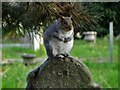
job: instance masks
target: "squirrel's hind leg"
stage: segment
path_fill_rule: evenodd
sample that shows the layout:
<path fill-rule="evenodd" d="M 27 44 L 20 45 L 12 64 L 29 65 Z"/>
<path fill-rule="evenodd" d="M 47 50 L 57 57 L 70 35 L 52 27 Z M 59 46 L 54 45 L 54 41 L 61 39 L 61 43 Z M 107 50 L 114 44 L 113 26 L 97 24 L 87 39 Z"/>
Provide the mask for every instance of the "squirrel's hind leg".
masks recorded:
<path fill-rule="evenodd" d="M 53 50 L 50 44 L 49 43 L 45 45 L 46 51 L 48 58 L 53 58 L 54 57 L 53 52 Z"/>

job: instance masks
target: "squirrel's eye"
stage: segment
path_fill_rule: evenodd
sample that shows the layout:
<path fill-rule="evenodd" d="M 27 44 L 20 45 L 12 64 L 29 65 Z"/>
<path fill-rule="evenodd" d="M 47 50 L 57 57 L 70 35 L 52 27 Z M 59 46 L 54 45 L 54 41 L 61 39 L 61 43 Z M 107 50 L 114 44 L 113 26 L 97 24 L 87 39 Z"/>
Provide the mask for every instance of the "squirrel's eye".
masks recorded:
<path fill-rule="evenodd" d="M 67 24 L 65 21 L 64 24 Z"/>

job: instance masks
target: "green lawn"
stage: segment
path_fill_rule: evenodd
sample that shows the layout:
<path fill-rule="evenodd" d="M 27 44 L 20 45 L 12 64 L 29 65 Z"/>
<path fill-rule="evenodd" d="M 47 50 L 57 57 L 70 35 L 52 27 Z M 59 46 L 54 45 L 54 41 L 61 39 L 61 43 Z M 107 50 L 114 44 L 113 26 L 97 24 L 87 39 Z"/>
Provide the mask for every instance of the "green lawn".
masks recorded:
<path fill-rule="evenodd" d="M 2 87 L 5 88 L 24 88 L 26 85 L 26 77 L 29 71 L 30 71 L 40 65 L 40 63 L 34 65 L 26 66 L 22 63 L 15 63 L 11 65 L 7 65 L 3 66 L 2 71 L 4 71 L 3 75 L 4 73 L 2 80 Z"/>
<path fill-rule="evenodd" d="M 89 68 L 91 72 L 93 80 L 97 83 L 101 84 L 99 85 L 105 88 L 117 88 L 118 86 L 118 63 L 116 62 L 112 63 L 108 62 L 100 63 L 93 62 L 85 61 L 85 63 Z"/>
<path fill-rule="evenodd" d="M 17 47 L 13 46 L 15 47 L 4 47 L 2 50 L 2 56 L 3 60 L 6 59 L 12 59 L 10 58 L 15 59 L 21 59 L 21 55 L 25 53 L 28 54 L 35 54 L 37 57 L 46 56 L 44 47 L 43 45 L 40 46 L 40 50 L 37 50 L 36 53 L 33 49 L 29 48 L 27 48 L 23 47 L 25 48 Z"/>
<path fill-rule="evenodd" d="M 91 72 L 93 80 L 97 83 L 99 83 L 102 87 L 107 88 L 117 88 L 118 86 L 118 41 L 115 40 L 114 43 L 113 58 L 114 56 L 113 63 L 107 62 L 109 57 L 109 43 L 108 39 L 97 39 L 97 41 L 95 45 L 92 45 L 92 44 L 82 40 L 75 40 L 74 46 L 70 54 L 75 57 L 79 58 L 86 61 L 83 61 L 89 68 Z M 26 86 L 26 77 L 29 71 L 31 71 L 31 70 L 41 64 L 39 63 L 34 65 L 26 66 L 25 67 L 23 63 L 13 63 L 12 65 L 8 65 L 2 66 L 2 70 L 0 70 L 1 71 L 3 72 L 2 83 L 2 87 L 5 88 L 22 88 Z M 46 56 L 44 50 L 43 45 L 40 50 L 36 52 L 35 52 L 29 48 L 20 48 L 16 47 L 12 48 L 3 48 L 2 53 L 3 53 L 3 57 L 4 61 L 6 59 L 13 58 L 17 60 L 21 59 L 21 56 L 19 56 L 23 53 L 30 53 L 35 54 L 38 56 L 36 57 Z M 104 62 L 95 62 L 97 61 L 99 61 L 100 58 L 107 61 Z M 95 59 L 93 60 L 91 59 Z M 94 60 L 96 61 L 94 62 Z"/>
<path fill-rule="evenodd" d="M 96 44 L 92 44 L 92 43 L 81 40 L 75 40 L 73 50 L 72 48 L 71 55 L 74 56 L 75 56 L 79 58 L 84 58 L 89 60 L 91 58 L 99 58 L 97 59 L 101 58 L 105 58 L 103 59 L 107 58 L 108 60 L 109 56 L 109 40 L 107 39 L 100 38 L 102 39 L 97 39 Z M 118 58 L 118 41 L 116 40 L 114 41 L 113 52 L 113 58 L 116 59 Z"/>

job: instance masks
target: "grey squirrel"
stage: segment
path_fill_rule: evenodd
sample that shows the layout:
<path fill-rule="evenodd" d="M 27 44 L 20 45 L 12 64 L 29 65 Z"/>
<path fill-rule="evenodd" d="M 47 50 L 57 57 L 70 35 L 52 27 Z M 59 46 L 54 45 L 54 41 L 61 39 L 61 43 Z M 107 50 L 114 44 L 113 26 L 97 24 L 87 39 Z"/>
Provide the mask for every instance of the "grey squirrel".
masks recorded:
<path fill-rule="evenodd" d="M 74 37 L 74 29 L 73 27 L 71 18 L 73 17 L 69 16 L 71 17 L 67 17 L 61 16 L 60 19 L 58 19 L 49 27 L 48 28 L 45 32 L 44 35 L 44 46 L 45 46 L 48 57 L 48 58 L 52 58 L 57 56 L 58 57 L 65 57 L 69 56 L 68 54 L 72 48 L 73 47 Z"/>

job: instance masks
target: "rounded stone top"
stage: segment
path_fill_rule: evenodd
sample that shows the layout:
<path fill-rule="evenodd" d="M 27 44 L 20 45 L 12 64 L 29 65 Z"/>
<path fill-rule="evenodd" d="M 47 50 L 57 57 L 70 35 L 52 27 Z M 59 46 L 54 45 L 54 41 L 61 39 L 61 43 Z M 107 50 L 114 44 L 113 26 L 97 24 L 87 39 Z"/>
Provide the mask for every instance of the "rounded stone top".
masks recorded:
<path fill-rule="evenodd" d="M 32 59 L 30 58 L 35 58 L 36 56 L 37 55 L 29 54 L 25 54 L 21 55 L 22 57 L 23 58 Z"/>
<path fill-rule="evenodd" d="M 83 32 L 84 36 L 86 34 L 97 34 L 97 32 L 93 31 L 86 31 L 88 32 Z"/>
<path fill-rule="evenodd" d="M 38 89 L 35 90 L 39 90 L 39 88 L 87 88 L 92 88 L 93 86 L 91 78 L 91 74 L 85 64 L 84 64 L 80 61 L 77 59 L 70 57 L 68 57 L 63 59 L 59 58 L 47 59 L 44 63 L 37 68 L 32 71 L 28 74 L 27 81 L 28 84 L 27 85 L 28 90 L 33 90 L 29 88 L 38 88 Z"/>

